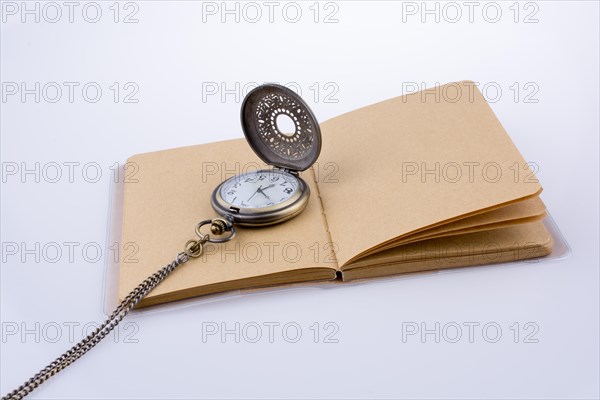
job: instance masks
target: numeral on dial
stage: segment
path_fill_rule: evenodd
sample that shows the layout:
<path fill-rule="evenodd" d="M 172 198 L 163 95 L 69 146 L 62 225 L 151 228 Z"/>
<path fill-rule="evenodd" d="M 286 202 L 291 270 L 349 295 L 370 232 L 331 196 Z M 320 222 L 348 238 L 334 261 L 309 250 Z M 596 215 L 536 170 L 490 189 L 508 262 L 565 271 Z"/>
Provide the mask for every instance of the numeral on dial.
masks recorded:
<path fill-rule="evenodd" d="M 220 191 L 223 200 L 232 206 L 237 207 L 257 208 L 274 206 L 291 198 L 295 192 L 299 187 L 299 183 L 296 177 L 286 172 L 274 171 L 256 171 L 237 176 L 224 183 Z"/>

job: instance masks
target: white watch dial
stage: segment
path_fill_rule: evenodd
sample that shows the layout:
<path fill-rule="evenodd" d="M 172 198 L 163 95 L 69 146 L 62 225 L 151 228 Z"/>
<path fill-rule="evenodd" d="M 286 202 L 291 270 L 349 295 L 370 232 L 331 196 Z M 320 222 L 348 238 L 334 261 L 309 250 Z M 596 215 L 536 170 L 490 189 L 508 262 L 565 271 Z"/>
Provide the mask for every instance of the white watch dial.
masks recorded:
<path fill-rule="evenodd" d="M 260 208 L 274 206 L 283 202 L 291 198 L 299 189 L 299 184 L 298 180 L 294 175 L 278 170 L 260 170 L 239 175 L 231 178 L 224 183 L 221 188 L 221 197 L 228 203 L 236 207 L 243 208 Z"/>

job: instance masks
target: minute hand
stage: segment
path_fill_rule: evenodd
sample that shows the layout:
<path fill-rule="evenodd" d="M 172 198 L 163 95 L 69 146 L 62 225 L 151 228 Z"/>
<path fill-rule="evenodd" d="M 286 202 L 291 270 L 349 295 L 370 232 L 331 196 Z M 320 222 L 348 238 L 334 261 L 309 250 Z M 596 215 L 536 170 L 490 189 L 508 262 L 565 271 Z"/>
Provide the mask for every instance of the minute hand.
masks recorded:
<path fill-rule="evenodd" d="M 276 186 L 273 184 L 271 184 L 263 188 L 259 188 L 259 189 L 262 193 L 263 190 Z"/>

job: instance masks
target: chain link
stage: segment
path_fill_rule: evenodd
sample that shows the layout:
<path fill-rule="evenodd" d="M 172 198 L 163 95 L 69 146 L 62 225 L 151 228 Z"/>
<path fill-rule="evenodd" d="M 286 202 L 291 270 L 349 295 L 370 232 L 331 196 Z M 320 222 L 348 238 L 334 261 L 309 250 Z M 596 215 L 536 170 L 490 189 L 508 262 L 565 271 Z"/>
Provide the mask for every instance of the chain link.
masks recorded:
<path fill-rule="evenodd" d="M 111 332 L 132 309 L 149 293 L 172 272 L 178 267 L 193 258 L 199 257 L 202 252 L 204 243 L 209 240 L 209 235 L 204 235 L 198 240 L 189 240 L 185 246 L 185 251 L 178 253 L 175 259 L 170 263 L 150 276 L 129 293 L 104 323 L 81 341 L 45 367 L 23 384 L 3 397 L 2 400 L 20 400 L 31 392 L 44 382 L 80 358 Z"/>

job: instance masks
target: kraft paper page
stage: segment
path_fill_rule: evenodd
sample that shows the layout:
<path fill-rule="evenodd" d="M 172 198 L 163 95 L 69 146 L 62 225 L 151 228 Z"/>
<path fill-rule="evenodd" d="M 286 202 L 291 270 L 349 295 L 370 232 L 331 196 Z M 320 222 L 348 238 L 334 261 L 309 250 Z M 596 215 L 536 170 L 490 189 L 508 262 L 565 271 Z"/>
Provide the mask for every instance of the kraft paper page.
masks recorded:
<path fill-rule="evenodd" d="M 417 93 L 392 99 L 356 110 L 321 123 L 323 141 L 321 159 L 336 163 L 338 168 L 337 183 L 319 185 L 321 199 L 332 239 L 338 246 L 338 261 L 341 266 L 364 253 L 409 234 L 534 196 L 541 191 L 541 186 L 528 169 L 527 164 L 474 84 L 467 81 L 449 85 L 473 85 L 472 96 L 464 95 L 452 102 Z M 451 170 L 460 172 L 460 176 L 438 176 L 445 170 L 448 175 Z M 518 180 L 511 173 L 511 167 L 519 170 Z M 422 169 L 441 172 L 423 173 Z"/>
<path fill-rule="evenodd" d="M 133 156 L 128 161 L 138 171 L 125 185 L 122 237 L 123 244 L 129 247 L 121 262 L 119 294 L 121 298 L 162 265 L 166 265 L 190 238 L 195 238 L 194 226 L 201 220 L 216 217 L 209 198 L 214 188 L 223 180 L 247 169 L 254 170 L 264 167 L 243 138 L 228 141 L 161 151 Z M 173 299 L 212 292 L 237 289 L 251 285 L 263 285 L 292 280 L 334 279 L 337 265 L 325 227 L 324 219 L 311 172 L 306 170 L 302 175 L 313 193 L 306 209 L 292 220 L 266 228 L 238 228 L 235 240 L 220 245 L 208 244 L 202 257 L 177 270 L 144 300 L 144 304 L 153 303 L 158 298 Z"/>

